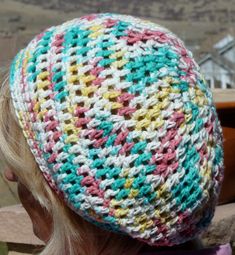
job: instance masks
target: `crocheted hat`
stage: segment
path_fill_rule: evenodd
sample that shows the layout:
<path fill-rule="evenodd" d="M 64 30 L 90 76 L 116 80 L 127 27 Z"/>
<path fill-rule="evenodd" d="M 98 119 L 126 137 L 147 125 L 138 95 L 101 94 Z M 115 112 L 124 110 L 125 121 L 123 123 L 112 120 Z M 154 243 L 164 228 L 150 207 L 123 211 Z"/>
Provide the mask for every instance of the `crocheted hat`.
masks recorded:
<path fill-rule="evenodd" d="M 37 36 L 23 49 L 15 57 L 10 69 L 10 87 L 16 113 L 31 150 L 44 176 L 52 188 L 61 195 L 68 205 L 82 217 L 100 227 L 117 233 L 129 235 L 151 245 L 162 246 L 169 246 L 182 243 L 193 238 L 209 225 L 212 217 L 223 177 L 223 160 L 222 131 L 213 102 L 211 93 L 199 71 L 199 67 L 180 39 L 166 29 L 154 23 L 131 16 L 104 13 L 90 15 L 75 19 L 58 26 L 52 26 Z"/>

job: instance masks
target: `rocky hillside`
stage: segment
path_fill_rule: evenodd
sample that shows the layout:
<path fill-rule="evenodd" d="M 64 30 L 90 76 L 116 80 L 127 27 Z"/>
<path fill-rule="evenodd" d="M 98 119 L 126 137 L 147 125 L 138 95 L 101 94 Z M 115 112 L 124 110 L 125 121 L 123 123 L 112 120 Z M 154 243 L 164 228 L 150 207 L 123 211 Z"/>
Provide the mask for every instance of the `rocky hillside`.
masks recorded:
<path fill-rule="evenodd" d="M 27 4 L 31 4 L 40 6 L 45 9 L 56 10 L 63 10 L 66 12 L 72 12 L 75 10 L 79 10 L 79 12 L 87 13 L 92 12 L 116 12 L 127 13 L 162 20 L 182 21 L 189 20 L 199 22 L 226 22 L 231 15 L 231 22 L 235 22 L 235 4 L 234 0 L 224 0 L 226 1 L 216 0 L 213 1 L 209 0 L 180 0 L 176 1 L 172 0 L 167 1 L 163 0 L 153 1 L 155 0 L 147 0 L 143 1 L 137 0 L 121 0 L 117 1 L 103 0 L 85 0 L 87 1 L 79 0 L 50 0 L 52 1 L 44 0 L 16 0 L 19 2 Z"/>

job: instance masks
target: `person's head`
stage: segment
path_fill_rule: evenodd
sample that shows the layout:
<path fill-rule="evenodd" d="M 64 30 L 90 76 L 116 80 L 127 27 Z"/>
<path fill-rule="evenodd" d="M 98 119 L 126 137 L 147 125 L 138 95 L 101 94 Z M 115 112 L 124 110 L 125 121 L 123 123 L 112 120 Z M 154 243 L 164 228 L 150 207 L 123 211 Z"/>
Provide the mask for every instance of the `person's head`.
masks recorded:
<path fill-rule="evenodd" d="M 18 182 L 18 193 L 23 205 L 32 219 L 35 234 L 47 244 L 42 254 L 99 255 L 136 254 L 144 244 L 160 247 L 177 245 L 193 239 L 201 233 L 209 224 L 213 215 L 223 176 L 223 162 L 222 131 L 213 102 L 212 95 L 191 55 L 180 39 L 166 29 L 151 22 L 129 16 L 107 13 L 88 15 L 48 29 L 37 36 L 23 49 L 17 54 L 11 65 L 9 78 L 2 85 L 0 97 L 0 147 L 9 169 L 5 173 L 6 179 Z"/>

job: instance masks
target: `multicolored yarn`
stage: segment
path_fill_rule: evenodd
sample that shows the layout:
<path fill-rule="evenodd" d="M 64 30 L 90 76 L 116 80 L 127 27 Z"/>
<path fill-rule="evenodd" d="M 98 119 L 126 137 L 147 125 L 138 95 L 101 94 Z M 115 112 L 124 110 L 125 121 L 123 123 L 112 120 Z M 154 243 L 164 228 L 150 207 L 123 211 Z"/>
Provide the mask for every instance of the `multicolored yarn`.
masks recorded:
<path fill-rule="evenodd" d="M 199 234 L 211 221 L 223 177 L 223 159 L 222 132 L 210 90 L 207 86 L 191 53 L 176 36 L 166 29 L 154 23 L 131 16 L 105 13 L 86 16 L 49 28 L 34 38 L 27 46 L 18 53 L 11 65 L 10 82 L 11 94 L 18 119 L 33 154 L 43 174 L 51 187 L 60 194 L 71 208 L 84 218 L 102 228 L 119 233 L 127 234 L 151 245 L 162 246 L 169 246 L 185 242 Z"/>

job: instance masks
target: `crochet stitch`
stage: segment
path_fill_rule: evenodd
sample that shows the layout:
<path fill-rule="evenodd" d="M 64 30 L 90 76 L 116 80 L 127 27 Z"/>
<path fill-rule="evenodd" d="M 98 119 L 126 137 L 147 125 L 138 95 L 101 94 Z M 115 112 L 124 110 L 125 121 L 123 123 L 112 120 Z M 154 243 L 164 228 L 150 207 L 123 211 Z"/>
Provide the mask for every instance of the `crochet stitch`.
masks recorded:
<path fill-rule="evenodd" d="M 193 238 L 208 226 L 212 217 L 223 177 L 223 160 L 222 131 L 213 101 L 211 92 L 207 86 L 191 53 L 175 35 L 166 29 L 154 23 L 131 16 L 107 13 L 84 16 L 47 29 L 36 37 L 15 56 L 10 69 L 10 88 L 17 117 L 32 152 L 44 176 L 50 185 L 67 203 L 76 212 L 84 218 L 100 227 L 122 234 L 127 234 L 151 245 L 162 246 L 169 246 L 182 243 Z"/>

